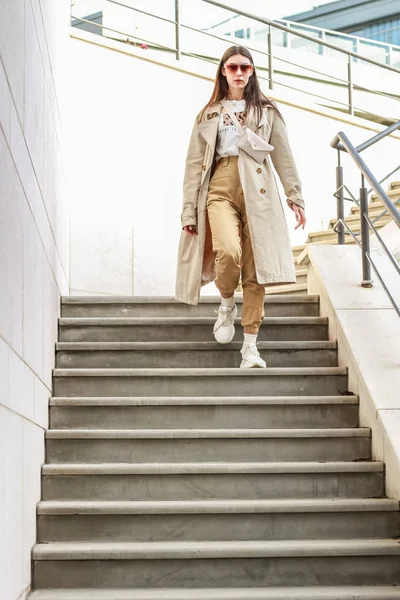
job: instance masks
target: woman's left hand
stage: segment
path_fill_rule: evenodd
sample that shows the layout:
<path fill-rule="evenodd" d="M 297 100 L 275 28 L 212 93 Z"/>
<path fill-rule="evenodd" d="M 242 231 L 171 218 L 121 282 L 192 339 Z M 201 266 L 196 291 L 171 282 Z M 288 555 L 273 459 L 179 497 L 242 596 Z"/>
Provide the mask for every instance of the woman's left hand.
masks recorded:
<path fill-rule="evenodd" d="M 295 228 L 295 230 L 302 226 L 303 231 L 307 221 L 304 210 L 299 206 L 293 203 L 292 202 L 291 209 L 294 211 L 296 219 L 297 224 Z"/>

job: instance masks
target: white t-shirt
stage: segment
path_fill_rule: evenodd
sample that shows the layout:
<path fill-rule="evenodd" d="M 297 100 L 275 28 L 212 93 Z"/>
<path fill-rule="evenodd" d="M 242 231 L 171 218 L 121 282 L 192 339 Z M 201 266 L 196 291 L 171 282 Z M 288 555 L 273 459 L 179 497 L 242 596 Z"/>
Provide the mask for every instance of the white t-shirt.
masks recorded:
<path fill-rule="evenodd" d="M 238 156 L 239 151 L 236 145 L 239 138 L 239 133 L 236 127 L 223 106 L 219 119 L 216 152 L 216 156 L 217 160 L 222 157 L 231 156 Z M 242 100 L 233 102 L 228 100 L 226 102 L 229 107 L 229 110 L 233 111 L 240 124 L 244 127 L 245 121 L 245 113 L 246 101 Z"/>

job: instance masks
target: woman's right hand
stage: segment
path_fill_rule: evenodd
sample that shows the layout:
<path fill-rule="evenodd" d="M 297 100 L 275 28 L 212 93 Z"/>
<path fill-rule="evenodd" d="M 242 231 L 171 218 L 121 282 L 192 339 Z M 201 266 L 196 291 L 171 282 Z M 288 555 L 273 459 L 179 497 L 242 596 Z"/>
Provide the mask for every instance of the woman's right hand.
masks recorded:
<path fill-rule="evenodd" d="M 190 235 L 197 235 L 197 230 L 195 225 L 189 225 L 183 227 L 183 230 Z"/>

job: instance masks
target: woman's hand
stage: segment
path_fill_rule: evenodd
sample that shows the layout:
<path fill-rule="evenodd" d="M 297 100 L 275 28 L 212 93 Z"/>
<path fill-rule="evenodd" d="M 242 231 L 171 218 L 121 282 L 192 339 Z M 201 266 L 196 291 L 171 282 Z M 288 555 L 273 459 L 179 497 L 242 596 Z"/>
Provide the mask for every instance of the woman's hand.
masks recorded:
<path fill-rule="evenodd" d="M 194 225 L 188 225 L 190 226 L 185 226 L 184 225 L 183 230 L 190 235 L 198 235 L 197 232 L 196 226 Z"/>
<path fill-rule="evenodd" d="M 299 206 L 293 203 L 291 205 L 291 209 L 294 211 L 297 223 L 295 230 L 302 226 L 303 231 L 307 221 L 304 210 Z"/>

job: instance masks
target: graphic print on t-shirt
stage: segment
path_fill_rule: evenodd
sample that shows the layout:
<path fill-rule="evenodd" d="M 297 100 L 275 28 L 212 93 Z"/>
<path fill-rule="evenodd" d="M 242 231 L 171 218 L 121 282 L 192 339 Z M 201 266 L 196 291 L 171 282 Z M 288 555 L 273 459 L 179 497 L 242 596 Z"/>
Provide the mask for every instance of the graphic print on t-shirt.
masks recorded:
<path fill-rule="evenodd" d="M 219 133 L 228 131 L 230 127 L 236 130 L 236 127 L 233 122 L 229 114 L 227 113 L 222 113 L 222 125 L 219 129 Z M 239 111 L 241 112 L 236 112 L 234 113 L 239 122 L 242 127 L 244 127 L 246 118 L 246 111 Z"/>

